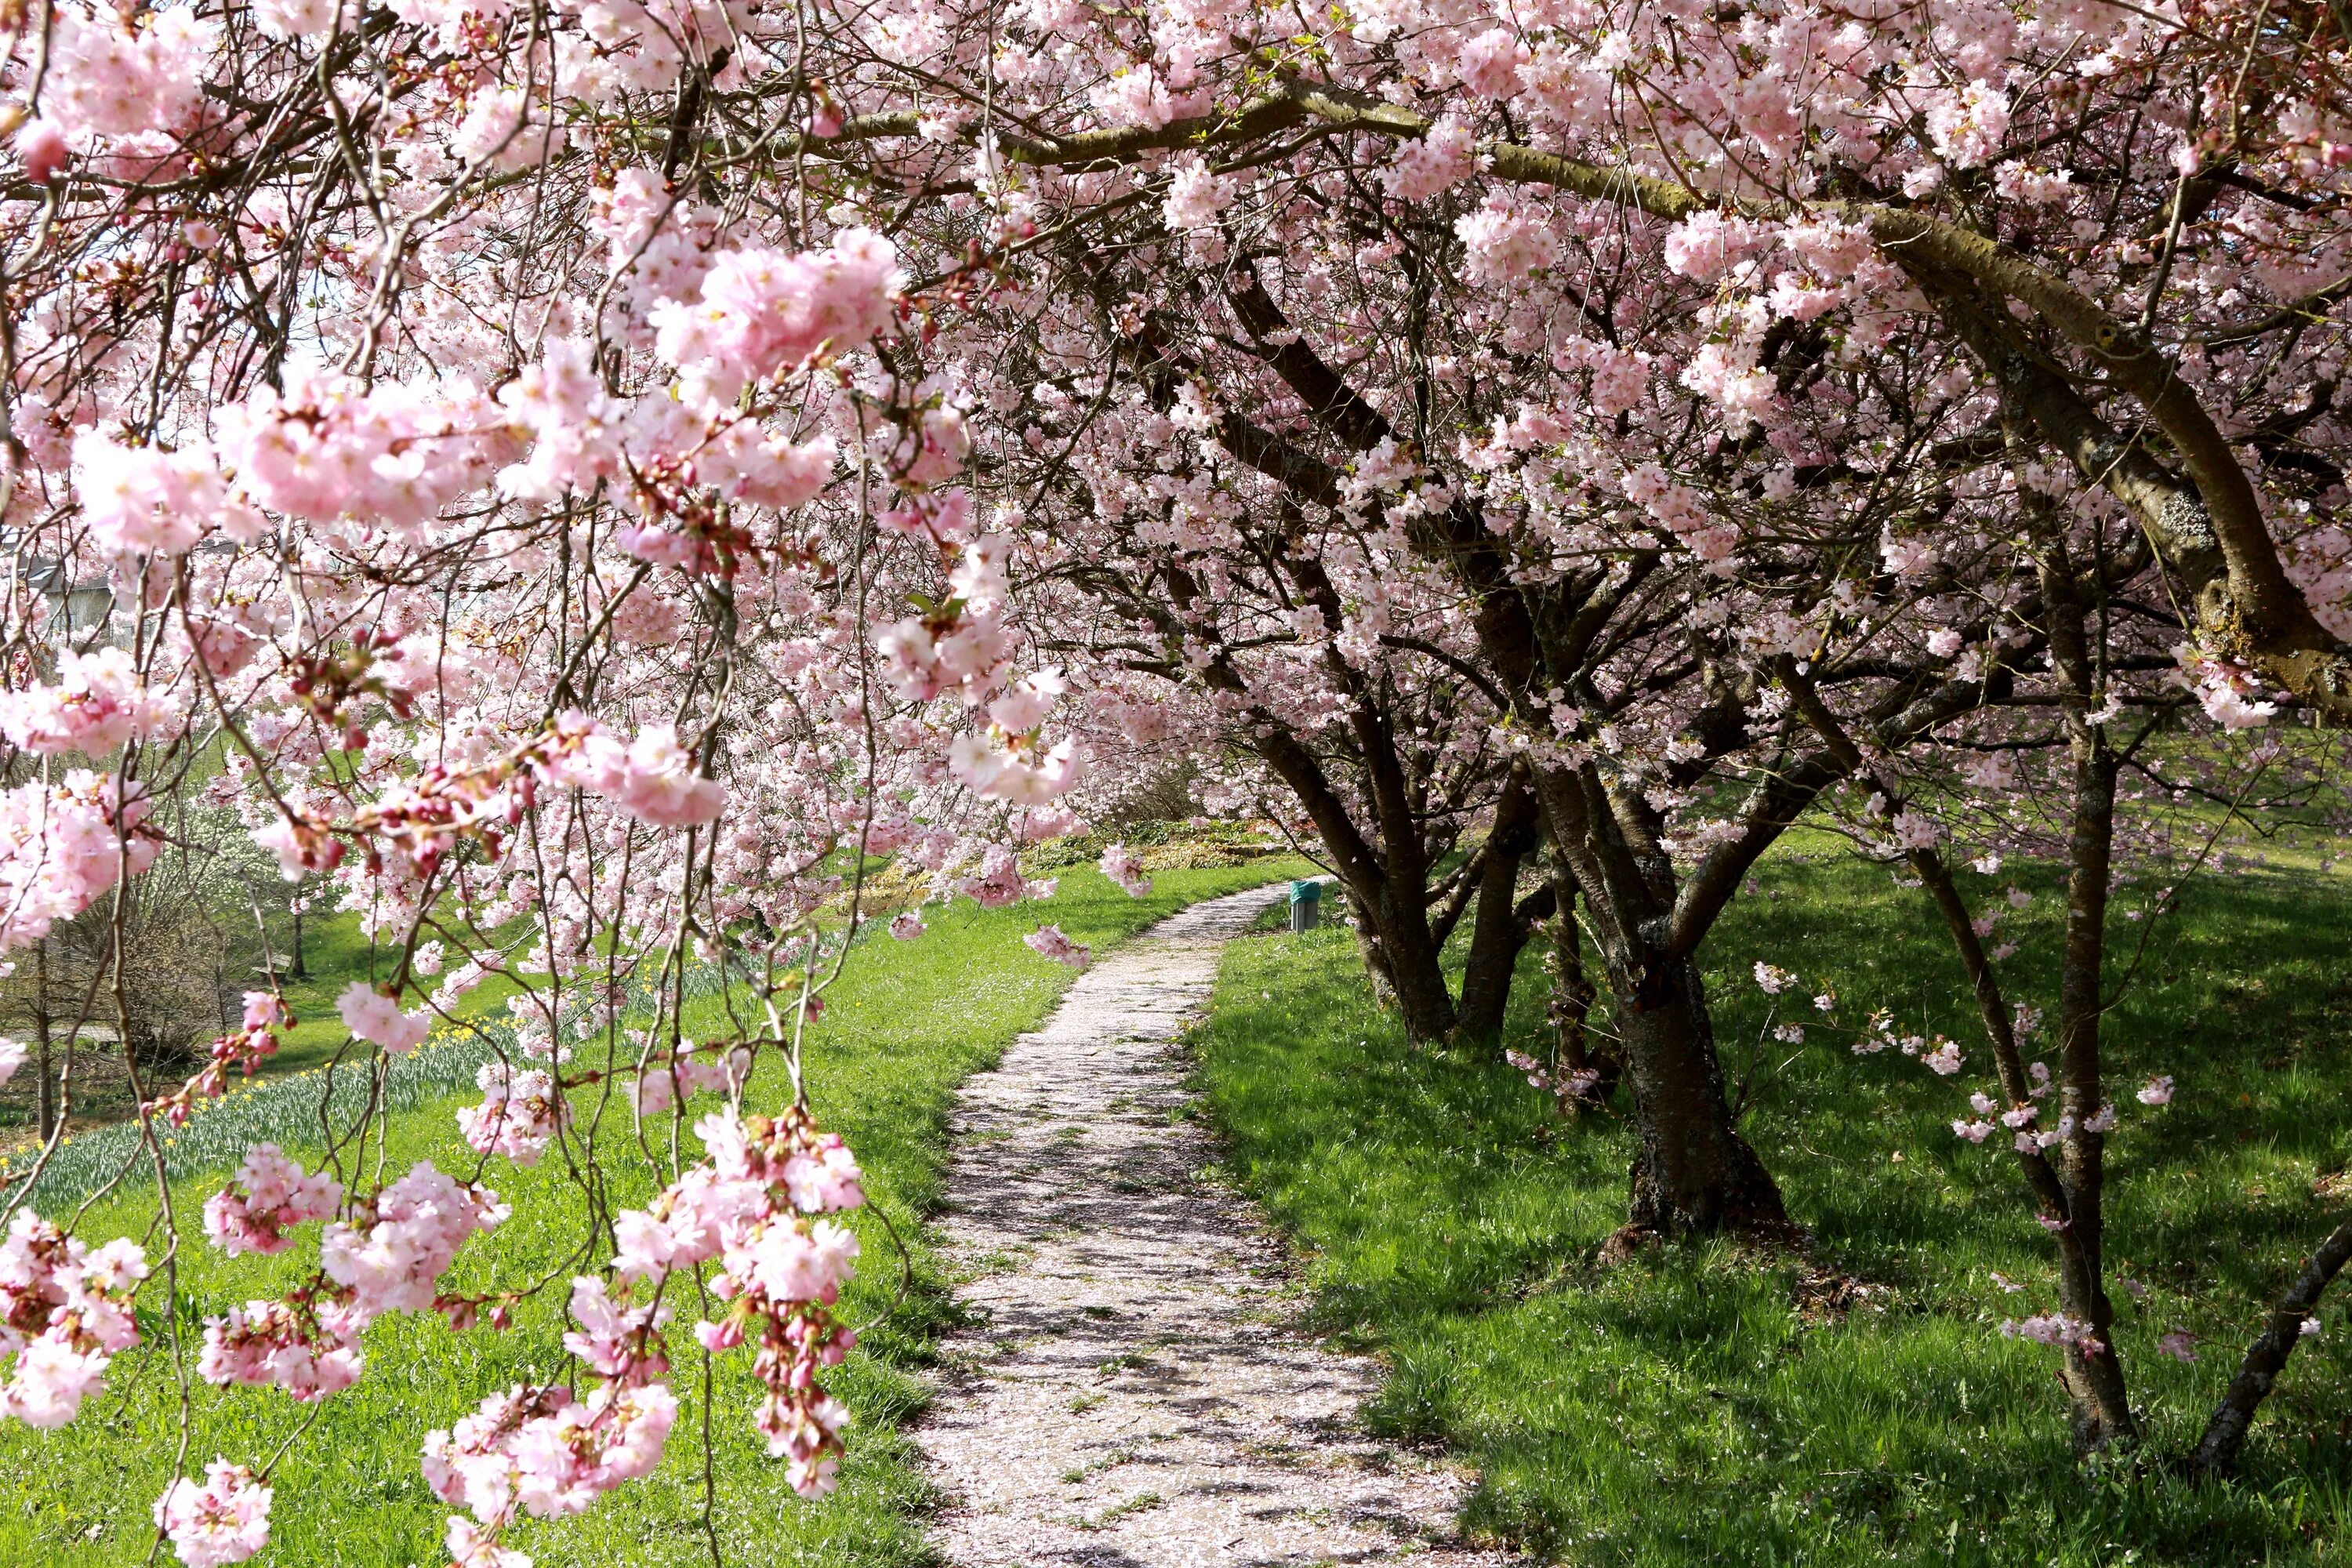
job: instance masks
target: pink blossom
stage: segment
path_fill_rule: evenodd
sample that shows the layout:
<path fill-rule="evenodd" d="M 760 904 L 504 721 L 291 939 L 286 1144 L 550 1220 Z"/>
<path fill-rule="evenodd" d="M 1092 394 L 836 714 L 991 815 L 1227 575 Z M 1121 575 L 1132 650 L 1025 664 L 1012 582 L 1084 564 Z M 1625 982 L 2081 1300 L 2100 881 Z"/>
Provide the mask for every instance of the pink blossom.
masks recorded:
<path fill-rule="evenodd" d="M 1044 805 L 1076 786 L 1081 770 L 1074 741 L 1064 740 L 1046 749 L 1016 735 L 999 740 L 968 733 L 957 736 L 950 749 L 950 768 L 979 797 L 1020 805 Z"/>
<path fill-rule="evenodd" d="M 570 1104 L 548 1071 L 533 1068 L 518 1071 L 503 1061 L 490 1061 L 479 1068 L 476 1080 L 486 1095 L 480 1106 L 460 1108 L 456 1113 L 458 1127 L 468 1145 L 478 1152 L 500 1154 L 520 1167 L 535 1166 L 548 1144 L 569 1121 Z M 650 1077 L 667 1085 L 667 1075 L 656 1074 Z"/>
<path fill-rule="evenodd" d="M 2163 1353 L 2181 1363 L 2194 1363 L 2198 1358 L 2194 1346 L 2198 1337 L 2184 1331 L 2173 1330 L 2161 1336 L 2158 1342 L 2158 1348 Z"/>
<path fill-rule="evenodd" d="M 1999 1330 L 2004 1337 L 2024 1338 L 2047 1345 L 2074 1347 L 2087 1356 L 2104 1353 L 2105 1347 L 2087 1323 L 2061 1313 L 2037 1316 L 2002 1322 Z"/>
<path fill-rule="evenodd" d="M 37 186 L 44 185 L 69 161 L 70 153 L 64 130 L 55 120 L 44 116 L 27 120 L 16 132 L 13 144 L 21 163 L 26 181 Z"/>
<path fill-rule="evenodd" d="M 498 1226 L 509 1214 L 490 1191 L 478 1185 L 462 1185 L 422 1161 L 348 1219 L 330 1224 L 321 1239 L 321 1265 L 331 1279 L 353 1290 L 356 1307 L 370 1316 L 391 1310 L 425 1311 L 432 1309 L 437 1282 L 468 1236 Z"/>
<path fill-rule="evenodd" d="M 1700 284 L 1714 284 L 1767 243 L 1766 232 L 1745 218 L 1727 216 L 1713 209 L 1703 209 L 1680 221 L 1667 235 L 1664 247 L 1664 260 L 1673 270 Z"/>
<path fill-rule="evenodd" d="M 1022 938 L 1024 944 L 1042 955 L 1078 969 L 1085 969 L 1090 961 L 1090 950 L 1085 945 L 1073 942 L 1056 924 L 1045 924 Z"/>
<path fill-rule="evenodd" d="M 655 825 L 673 827 L 696 826 L 712 821 L 723 807 L 726 794 L 718 782 L 695 774 L 693 760 L 677 743 L 673 727 L 656 724 L 645 729 L 628 749 L 626 771 L 614 797 L 632 815 Z"/>
<path fill-rule="evenodd" d="M 1560 245 L 1540 206 L 1510 194 L 1497 192 L 1475 211 L 1455 220 L 1455 232 L 1464 243 L 1471 275 L 1485 283 L 1508 284 L 1557 263 Z"/>
<path fill-rule="evenodd" d="M 1475 170 L 1476 160 L 1468 126 L 1450 114 L 1440 119 L 1421 140 L 1402 143 L 1381 177 L 1388 194 L 1402 202 L 1428 200 L 1466 178 Z"/>
<path fill-rule="evenodd" d="M 300 1165 L 286 1158 L 275 1145 L 265 1143 L 251 1146 L 230 1184 L 206 1201 L 204 1211 L 205 1233 L 228 1255 L 280 1253 L 292 1245 L 288 1230 L 305 1222 L 331 1217 L 341 1200 L 342 1185 L 325 1172 L 307 1175 Z"/>
<path fill-rule="evenodd" d="M 495 1532 L 485 1531 L 470 1518 L 459 1516 L 448 1520 L 445 1534 L 445 1544 L 455 1568 L 532 1568 L 533 1560 L 526 1554 L 499 1545 Z"/>
<path fill-rule="evenodd" d="M 794 255 L 759 249 L 722 251 L 713 258 L 696 301 L 666 300 L 652 312 L 658 353 L 672 364 L 704 374 L 723 395 L 743 383 L 788 372 L 821 354 L 840 354 L 858 349 L 891 324 L 901 279 L 896 249 L 888 240 L 863 227 L 841 231 L 827 249 Z"/>
<path fill-rule="evenodd" d="M 73 448 L 75 486 L 82 500 L 82 515 L 96 547 L 110 553 L 176 555 L 188 550 L 226 516 L 226 482 L 209 448 L 197 445 L 175 452 L 122 446 L 92 430 L 77 437 Z"/>
<path fill-rule="evenodd" d="M 42 1429 L 69 1422 L 101 1380 L 113 1355 L 139 1342 L 131 1300 L 149 1270 L 142 1248 L 128 1239 L 112 1242 L 94 1252 L 27 1208 L 19 1208 L 0 1247 L 0 1357 L 14 1356 L 13 1376 L 0 1389 L 0 1418 L 13 1417 Z"/>
<path fill-rule="evenodd" d="M 901 941 L 910 941 L 922 934 L 928 928 L 916 910 L 904 910 L 896 915 L 889 921 L 887 930 L 893 938 Z"/>
<path fill-rule="evenodd" d="M 1097 863 L 1098 868 L 1104 876 L 1115 883 L 1132 897 L 1140 898 L 1150 895 L 1152 886 L 1151 879 L 1144 871 L 1140 861 L 1124 844 L 1115 843 L 1105 849 Z"/>
<path fill-rule="evenodd" d="M 1169 227 L 1181 232 L 1213 229 L 1222 212 L 1234 199 L 1229 183 L 1213 174 L 1199 154 L 1184 154 L 1174 162 L 1163 210 Z"/>
<path fill-rule="evenodd" d="M 162 705 L 150 699 L 127 649 L 106 647 L 86 656 L 68 648 L 58 655 L 56 682 L 0 694 L 0 731 L 19 746 L 45 755 L 75 751 L 95 758 L 113 751 L 133 738 L 150 733 L 165 716 Z"/>
<path fill-rule="evenodd" d="M 55 922 L 79 914 L 125 874 L 144 872 L 160 848 L 160 839 L 146 824 L 152 808 L 141 784 L 76 769 L 55 785 L 34 780 L 0 793 L 0 952 L 41 938 Z"/>
<path fill-rule="evenodd" d="M 1926 114 L 1930 139 L 1938 152 L 1958 167 L 1969 168 L 1989 161 L 1999 151 L 2008 128 L 2011 112 L 2007 94 L 1983 82 L 1975 80 L 1957 91 L 1942 91 L 1932 95 Z"/>
<path fill-rule="evenodd" d="M 2166 1105 L 2172 1100 L 2175 1090 L 2175 1080 L 2170 1075 L 2158 1075 L 2150 1078 L 2136 1093 L 2136 1098 L 2140 1103 L 2153 1107 Z"/>
<path fill-rule="evenodd" d="M 430 1018 L 423 1013 L 404 1013 L 394 998 L 362 981 L 352 981 L 338 998 L 338 1012 L 352 1035 L 377 1045 L 392 1055 L 404 1055 L 428 1037 Z"/>
<path fill-rule="evenodd" d="M 1514 96 L 1519 89 L 1518 72 L 1532 58 L 1525 45 L 1508 29 L 1495 26 L 1463 42 L 1457 68 L 1464 84 L 1481 98 L 1500 99 Z"/>
<path fill-rule="evenodd" d="M 218 1458 L 208 1465 L 202 1486 L 184 1478 L 175 1479 L 154 1504 L 155 1523 L 173 1542 L 178 1558 L 191 1568 L 210 1568 L 247 1560 L 268 1544 L 272 1489 L 245 1468 Z"/>
<path fill-rule="evenodd" d="M 303 876 L 314 872 L 331 870 L 341 859 L 345 846 L 328 833 L 324 824 L 305 815 L 280 813 L 252 834 L 253 839 L 278 860 L 282 876 L 289 881 L 299 881 Z"/>
<path fill-rule="evenodd" d="M 341 1391 L 357 1382 L 364 1364 L 358 1339 L 367 1315 L 333 1302 L 307 1298 L 295 1301 L 253 1300 L 206 1321 L 198 1373 L 212 1384 L 278 1387 L 298 1402 L 306 1403 Z"/>
<path fill-rule="evenodd" d="M 1759 988 L 1768 994 L 1779 994 L 1797 983 L 1797 977 L 1793 973 L 1759 960 L 1754 966 L 1754 977 Z"/>

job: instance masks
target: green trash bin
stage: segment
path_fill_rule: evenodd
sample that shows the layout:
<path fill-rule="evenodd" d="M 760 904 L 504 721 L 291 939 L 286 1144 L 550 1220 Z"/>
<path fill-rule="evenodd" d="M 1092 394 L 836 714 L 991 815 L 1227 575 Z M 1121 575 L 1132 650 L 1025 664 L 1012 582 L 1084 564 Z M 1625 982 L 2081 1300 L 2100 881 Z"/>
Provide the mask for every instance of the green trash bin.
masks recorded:
<path fill-rule="evenodd" d="M 1323 887 L 1319 880 L 1294 880 L 1289 885 L 1290 930 L 1294 932 L 1301 932 L 1313 929 L 1318 924 Z"/>

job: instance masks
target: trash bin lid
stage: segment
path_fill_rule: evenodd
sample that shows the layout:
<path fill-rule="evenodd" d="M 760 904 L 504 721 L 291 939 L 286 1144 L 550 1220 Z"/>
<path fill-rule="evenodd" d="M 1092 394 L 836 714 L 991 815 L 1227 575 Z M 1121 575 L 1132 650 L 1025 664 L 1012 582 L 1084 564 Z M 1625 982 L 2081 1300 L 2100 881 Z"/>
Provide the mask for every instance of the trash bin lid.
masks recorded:
<path fill-rule="evenodd" d="M 1289 898 L 1291 902 L 1319 902 L 1323 886 L 1318 880 L 1294 880 L 1289 885 Z"/>

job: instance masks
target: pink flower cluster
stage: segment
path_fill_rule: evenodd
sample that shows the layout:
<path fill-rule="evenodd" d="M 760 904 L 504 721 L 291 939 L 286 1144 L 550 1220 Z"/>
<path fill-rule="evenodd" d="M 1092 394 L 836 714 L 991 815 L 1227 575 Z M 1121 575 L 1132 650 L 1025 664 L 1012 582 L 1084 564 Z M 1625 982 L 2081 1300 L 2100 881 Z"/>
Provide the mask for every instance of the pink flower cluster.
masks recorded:
<path fill-rule="evenodd" d="M 584 715 L 574 711 L 561 716 L 538 767 L 541 777 L 557 788 L 582 790 L 604 795 L 640 820 L 657 826 L 684 827 L 706 824 L 718 817 L 727 799 L 723 786 L 716 781 L 698 774 L 694 758 L 679 745 L 673 725 L 649 725 L 626 744 Z"/>
<path fill-rule="evenodd" d="M 364 1362 L 358 1343 L 366 1321 L 346 1300 L 348 1293 L 306 1287 L 290 1292 L 283 1300 L 256 1300 L 207 1321 L 198 1364 L 199 1374 L 211 1384 L 277 1387 L 301 1404 L 346 1389 L 358 1380 Z"/>
<path fill-rule="evenodd" d="M 1090 950 L 1087 945 L 1075 942 L 1055 924 L 1045 924 L 1022 938 L 1024 943 L 1041 955 L 1077 969 L 1085 969 L 1090 962 Z"/>
<path fill-rule="evenodd" d="M 1104 851 L 1097 863 L 1102 874 L 1133 897 L 1139 898 L 1150 895 L 1152 886 L 1151 879 L 1145 873 L 1140 860 L 1124 844 L 1113 844 Z"/>
<path fill-rule="evenodd" d="M 455 1115 L 467 1145 L 478 1152 L 499 1154 L 524 1168 L 536 1164 L 548 1144 L 570 1118 L 569 1102 L 549 1072 L 536 1068 L 515 1070 L 508 1063 L 493 1060 L 478 1070 L 477 1082 L 486 1094 L 480 1106 L 461 1108 Z"/>
<path fill-rule="evenodd" d="M 1601 1080 L 1600 1070 L 1589 1068 L 1572 1069 L 1562 1078 L 1556 1078 L 1549 1068 L 1531 1056 L 1515 1049 L 1506 1049 L 1504 1058 L 1513 1068 L 1524 1074 L 1529 1086 L 1551 1091 L 1564 1111 L 1573 1105 L 1592 1099 Z"/>
<path fill-rule="evenodd" d="M 635 1085 L 635 1104 L 640 1115 L 650 1115 L 669 1109 L 680 1095 L 688 1097 L 705 1091 L 726 1091 L 740 1088 L 747 1079 L 752 1064 L 749 1049 L 716 1044 L 698 1047 L 693 1041 L 684 1041 L 674 1052 L 648 1059 Z"/>
<path fill-rule="evenodd" d="M 151 807 L 141 787 L 110 775 L 75 769 L 58 785 L 32 781 L 0 793 L 0 952 L 41 939 L 55 922 L 79 914 L 124 875 L 145 871 L 161 847 L 161 840 L 146 825 Z"/>
<path fill-rule="evenodd" d="M 2096 1336 L 2089 1324 L 2059 1312 L 2002 1321 L 1999 1331 L 2004 1338 L 2021 1338 L 2049 1345 L 2075 1347 L 2084 1354 L 2095 1356 L 2103 1353 L 2106 1347 Z"/>
<path fill-rule="evenodd" d="M 677 1413 L 674 1394 L 659 1380 L 669 1368 L 659 1328 L 667 1310 L 614 1301 L 601 1279 L 574 1279 L 571 1306 L 577 1331 L 566 1334 L 564 1343 L 602 1381 L 580 1400 L 569 1389 L 523 1386 L 488 1397 L 474 1414 L 426 1437 L 422 1462 L 426 1481 L 437 1497 L 472 1515 L 450 1521 L 447 1540 L 457 1562 L 508 1567 L 529 1561 L 496 1543 L 520 1511 L 548 1519 L 583 1512 L 603 1493 L 656 1468 Z"/>
<path fill-rule="evenodd" d="M 815 1381 L 820 1366 L 837 1364 L 854 1343 L 854 1335 L 834 1322 L 830 1310 L 853 1273 L 860 1245 L 848 1229 L 821 1215 L 857 1207 L 865 1202 L 861 1172 L 839 1137 L 820 1132 L 805 1112 L 794 1107 L 777 1119 L 714 1114 L 696 1123 L 709 1158 L 683 1173 L 644 1211 L 625 1211 L 616 1218 L 614 1273 L 623 1280 L 658 1277 L 718 1257 L 722 1266 L 710 1289 L 730 1306 L 719 1321 L 698 1324 L 696 1336 L 706 1349 L 719 1352 L 757 1339 L 753 1370 L 767 1390 L 757 1423 L 772 1455 L 790 1458 L 790 1483 L 805 1497 L 832 1489 L 845 1410 Z"/>
<path fill-rule="evenodd" d="M 332 1394 L 356 1381 L 362 1363 L 358 1340 L 370 1322 L 386 1311 L 447 1310 L 455 1321 L 467 1317 L 468 1304 L 446 1302 L 437 1293 L 437 1283 L 467 1237 L 502 1224 L 509 1212 L 486 1187 L 458 1183 L 423 1162 L 359 1206 L 348 1218 L 330 1223 L 321 1237 L 321 1274 L 281 1300 L 256 1300 L 207 1321 L 199 1373 L 212 1383 L 277 1386 L 301 1402 Z M 306 1217 L 320 1217 L 327 1205 L 320 1190 L 289 1179 L 299 1168 L 264 1163 L 264 1190 L 271 1196 L 282 1195 Z M 249 1172 L 239 1174 L 248 1213 L 254 1203 Z M 281 1206 L 273 1223 L 278 1232 L 293 1222 Z"/>
<path fill-rule="evenodd" d="M 1006 847 L 992 845 L 984 849 L 978 868 L 957 882 L 957 891 L 974 899 L 983 909 L 1002 908 L 1024 899 L 1046 899 L 1052 897 L 1057 884 L 1055 879 L 1025 879 L 1021 873 L 1015 854 Z"/>
<path fill-rule="evenodd" d="M 436 1307 L 436 1285 L 468 1237 L 500 1226 L 510 1213 L 494 1193 L 478 1184 L 461 1184 L 436 1170 L 429 1162 L 422 1162 L 359 1208 L 349 1220 L 329 1225 L 321 1239 L 321 1263 L 330 1279 L 353 1292 L 352 1306 L 368 1320 L 388 1310 L 424 1311 Z"/>
<path fill-rule="evenodd" d="M 252 500 L 285 516 L 322 523 L 350 517 L 408 538 L 419 538 L 446 505 L 489 476 L 488 455 L 473 432 L 499 426 L 494 406 L 467 381 L 365 384 L 352 376 L 300 366 L 289 368 L 282 393 L 260 384 L 243 404 L 222 410 L 223 459 L 236 468 L 238 483 Z"/>
<path fill-rule="evenodd" d="M 257 540 L 264 531 L 264 520 L 248 506 L 231 499 L 215 454 L 201 442 L 174 450 L 121 445 L 94 430 L 78 436 L 73 446 L 73 477 L 90 544 L 108 556 L 176 555 L 188 551 L 215 527 L 241 543 Z"/>
<path fill-rule="evenodd" d="M 183 1478 L 174 1479 L 154 1504 L 154 1522 L 173 1545 L 177 1557 L 190 1568 L 213 1568 L 248 1560 L 267 1545 L 273 1489 L 246 1468 L 217 1458 L 207 1466 L 203 1484 Z"/>
<path fill-rule="evenodd" d="M 730 400 L 745 383 L 788 373 L 821 354 L 842 354 L 861 346 L 891 324 L 901 279 L 897 251 L 887 239 L 865 228 L 842 230 L 827 249 L 796 255 L 760 248 L 719 253 L 701 280 L 698 300 L 663 300 L 650 313 L 660 357 L 699 378 L 717 399 Z"/>
<path fill-rule="evenodd" d="M 17 746 L 44 755 L 75 752 L 96 759 L 155 729 L 164 716 L 163 708 L 146 694 L 141 675 L 125 648 L 108 647 L 87 655 L 67 648 L 58 657 L 55 682 L 0 694 L 0 731 Z"/>
<path fill-rule="evenodd" d="M 331 1217 L 342 1196 L 341 1184 L 324 1172 L 307 1175 L 299 1164 L 285 1157 L 275 1145 L 264 1143 L 250 1148 L 230 1184 L 205 1202 L 204 1212 L 206 1234 L 230 1256 L 280 1253 L 292 1245 L 288 1231 L 297 1225 Z"/>
<path fill-rule="evenodd" d="M 421 1465 L 429 1488 L 445 1502 L 467 1509 L 473 1518 L 451 1520 L 446 1542 L 461 1568 L 526 1568 L 530 1559 L 497 1546 L 499 1535 L 521 1512 L 550 1519 L 584 1512 L 603 1492 L 653 1472 L 677 1414 L 675 1397 L 666 1385 L 615 1378 L 577 1401 L 569 1388 L 521 1386 L 489 1397 L 450 1429 L 432 1431 L 425 1442 Z"/>
<path fill-rule="evenodd" d="M 338 998 L 338 1012 L 352 1035 L 377 1045 L 392 1055 L 403 1055 L 422 1042 L 429 1033 L 430 1020 L 425 1013 L 404 1013 L 396 999 L 362 981 L 353 981 Z"/>
<path fill-rule="evenodd" d="M 147 1106 L 149 1114 L 162 1117 L 174 1125 L 184 1124 L 193 1113 L 198 1098 L 216 1098 L 226 1092 L 226 1075 L 233 1068 L 249 1078 L 261 1062 L 279 1048 L 275 1030 L 293 1028 L 296 1021 L 275 994 L 257 991 L 245 994 L 241 1028 L 214 1040 L 209 1046 L 207 1065 L 170 1095 L 161 1097 Z"/>
<path fill-rule="evenodd" d="M 133 26 L 129 11 L 87 3 L 58 5 L 54 12 L 42 105 L 67 139 L 85 147 L 100 137 L 148 139 L 179 128 L 195 108 L 219 26 L 181 7 L 151 14 L 146 26 Z"/>
<path fill-rule="evenodd" d="M 138 1284 L 149 1272 L 142 1247 L 129 1239 L 115 1240 L 94 1252 L 27 1208 L 18 1211 L 0 1248 L 0 1356 L 15 1358 L 11 1377 L 0 1389 L 0 1418 L 14 1417 L 36 1427 L 57 1427 L 73 1419 L 86 1395 L 100 1383 L 113 1354 L 136 1344 L 139 1337 L 131 1302 Z"/>

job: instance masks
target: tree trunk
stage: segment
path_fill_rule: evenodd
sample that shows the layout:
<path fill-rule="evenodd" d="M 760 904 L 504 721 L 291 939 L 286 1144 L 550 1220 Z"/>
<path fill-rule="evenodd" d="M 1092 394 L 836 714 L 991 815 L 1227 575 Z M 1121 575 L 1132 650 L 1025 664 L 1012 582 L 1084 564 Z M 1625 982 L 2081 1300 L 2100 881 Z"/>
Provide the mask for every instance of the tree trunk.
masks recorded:
<path fill-rule="evenodd" d="M 2105 924 L 2110 887 L 2117 761 L 2098 729 L 2083 724 L 2074 737 L 2075 781 L 2061 991 L 2059 1082 L 2062 1117 L 2072 1125 L 2061 1151 L 2069 1208 L 2063 1219 L 2072 1246 L 2063 1251 L 2058 1291 L 2064 1312 L 2090 1326 L 2099 1348 L 2094 1352 L 2071 1343 L 2066 1350 L 2066 1382 L 2074 1399 L 2075 1445 L 2085 1453 L 2139 1436 L 2112 1335 L 2113 1306 L 2104 1288 L 2104 1134 L 2087 1128 L 2105 1104 L 2100 1047 Z"/>
<path fill-rule="evenodd" d="M 299 894 L 292 911 L 291 952 L 287 978 L 299 981 L 308 978 L 303 949 L 303 910 Z"/>
<path fill-rule="evenodd" d="M 1519 770 L 1515 767 L 1498 801 L 1484 854 L 1455 1029 L 1456 1037 L 1466 1041 L 1490 1041 L 1502 1032 L 1517 961 L 1529 933 L 1517 908 L 1517 883 L 1525 858 L 1538 843 L 1540 807 Z"/>
<path fill-rule="evenodd" d="M 1672 869 L 1654 841 L 1635 842 L 1647 826 L 1623 819 L 1605 784 L 1590 769 L 1544 768 L 1536 776 L 1556 856 L 1566 865 L 1591 914 L 1592 934 L 1602 959 L 1634 1102 L 1637 1146 L 1625 1239 L 1646 1234 L 1671 1237 L 1727 1230 L 1778 1243 L 1794 1235 L 1777 1185 L 1735 1125 L 1728 1106 L 1701 976 L 1692 956 L 1661 950 L 1658 935 L 1670 924 Z M 1644 810 L 1636 797 L 1627 799 L 1624 812 Z"/>
<path fill-rule="evenodd" d="M 1419 882 L 1391 876 L 1382 891 L 1374 922 L 1381 966 L 1409 1037 L 1416 1043 L 1430 1043 L 1444 1039 L 1454 1029 L 1455 1011 L 1441 964 L 1441 951 L 1429 931 Z"/>
<path fill-rule="evenodd" d="M 48 938 L 43 937 L 37 944 L 36 993 L 34 1009 L 38 1079 L 36 1089 L 37 1123 L 41 1142 L 46 1145 L 54 1133 L 57 1113 L 49 1006 Z"/>
<path fill-rule="evenodd" d="M 1605 1104 L 1612 1096 L 1622 1073 L 1622 1053 L 1612 1046 L 1596 1051 L 1591 1045 L 1588 1025 L 1597 991 L 1584 972 L 1580 931 L 1574 913 L 1575 882 L 1564 865 L 1555 862 L 1552 873 L 1555 909 L 1554 948 L 1548 961 L 1554 989 L 1547 1012 L 1555 1033 L 1554 1079 L 1569 1089 L 1573 1102 L 1596 1106 Z"/>
<path fill-rule="evenodd" d="M 1784 1240 L 1791 1229 L 1778 1187 L 1730 1117 L 1703 986 L 1696 963 L 1685 959 L 1662 962 L 1646 994 L 1617 994 L 1616 1016 L 1626 1049 L 1626 1072 L 1633 1091 L 1639 1147 L 1633 1174 L 1629 1228 L 1669 1237 L 1727 1231 Z"/>
<path fill-rule="evenodd" d="M 2352 1220 L 2336 1227 L 2305 1262 L 2299 1276 L 2274 1306 L 2263 1332 L 2253 1342 L 2210 1420 L 2186 1468 L 2195 1479 L 2224 1479 L 2232 1475 L 2256 1412 L 2303 1336 L 2302 1325 L 2329 1284 L 2352 1258 Z"/>

